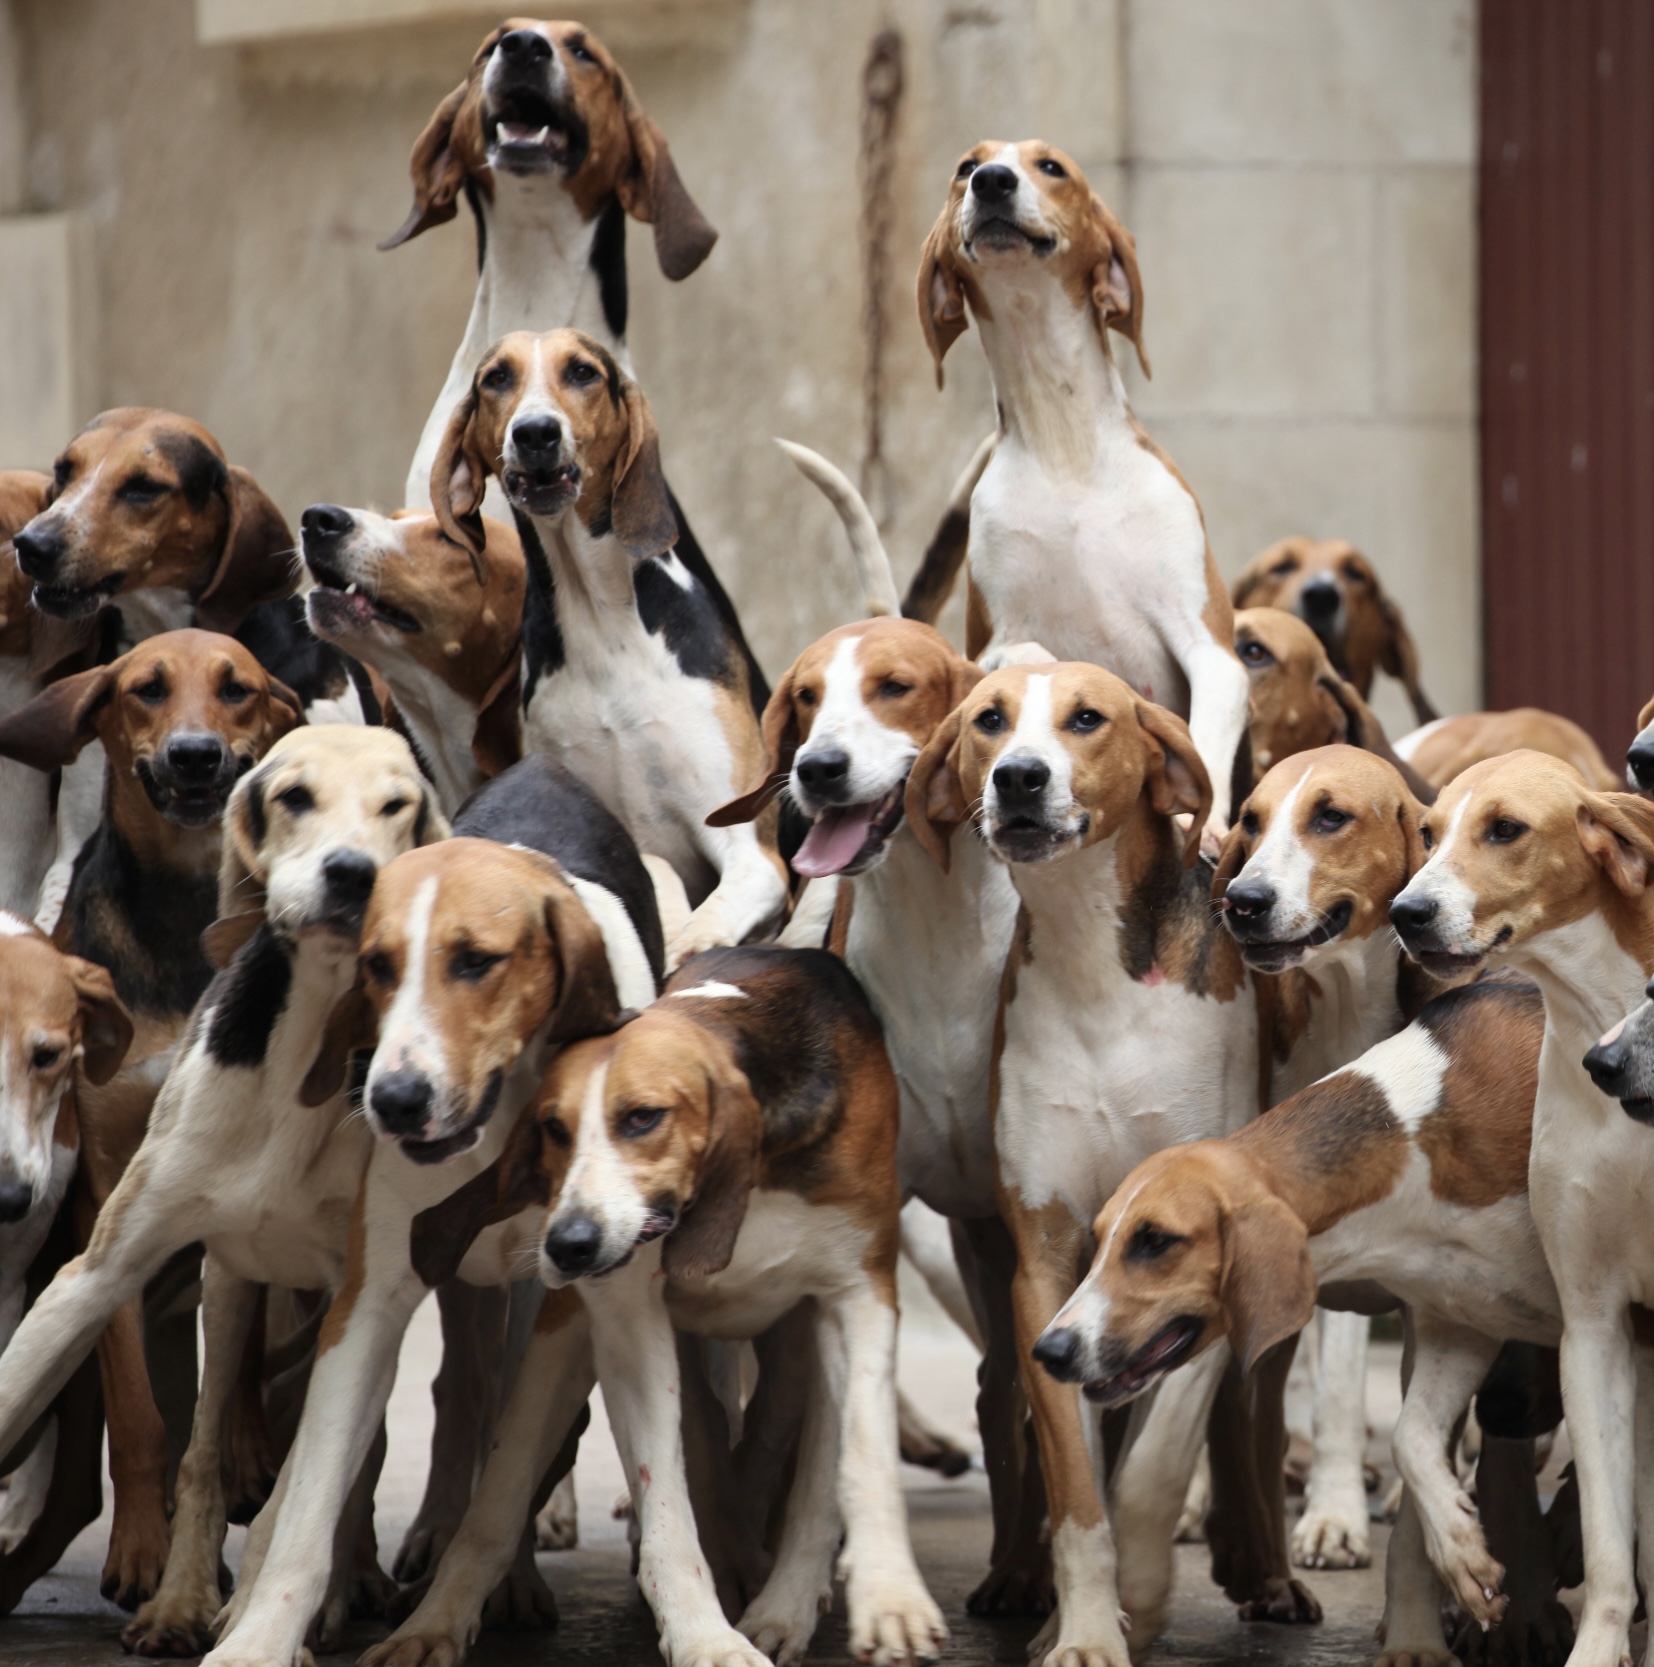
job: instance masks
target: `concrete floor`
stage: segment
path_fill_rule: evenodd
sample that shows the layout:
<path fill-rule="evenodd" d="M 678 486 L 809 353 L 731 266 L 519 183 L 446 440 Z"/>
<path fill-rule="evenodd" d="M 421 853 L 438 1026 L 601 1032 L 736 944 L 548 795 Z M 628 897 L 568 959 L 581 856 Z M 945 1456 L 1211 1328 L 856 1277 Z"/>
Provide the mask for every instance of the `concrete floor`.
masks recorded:
<path fill-rule="evenodd" d="M 556 1593 L 562 1618 L 555 1632 L 483 1635 L 469 1659 L 479 1667 L 658 1667 L 653 1621 L 629 1579 L 625 1528 L 610 1513 L 623 1481 L 601 1409 L 596 1407 L 577 1469 L 582 1544 L 575 1552 L 541 1555 L 540 1567 Z M 1365 1571 L 1316 1573 L 1307 1578 L 1327 1612 L 1319 1628 L 1245 1626 L 1209 1578 L 1205 1546 L 1180 1546 L 1171 1627 L 1146 1658 L 1149 1667 L 1191 1663 L 1278 1661 L 1299 1667 L 1370 1662 L 1377 1652 L 1371 1638 L 1382 1608 L 1382 1550 L 1388 1530 L 1375 1527 L 1375 1567 Z M 909 1468 L 905 1474 L 916 1555 L 954 1635 L 945 1659 L 962 1667 L 1022 1663 L 1033 1623 L 979 1623 L 965 1613 L 965 1597 L 984 1571 L 990 1534 L 986 1483 L 979 1470 L 951 1483 Z M 118 1640 L 125 1617 L 96 1593 L 108 1528 L 106 1520 L 85 1531 L 54 1575 L 36 1585 L 15 1615 L 0 1623 L 0 1661 L 8 1667 L 110 1667 L 123 1659 Z M 435 1305 L 427 1302 L 410 1329 L 390 1410 L 391 1446 L 377 1497 L 377 1520 L 382 1559 L 388 1566 L 422 1492 L 431 1418 L 428 1387 L 440 1350 Z M 902 1385 L 935 1425 L 973 1447 L 974 1355 L 922 1292 L 905 1292 Z M 1374 1348 L 1368 1410 L 1376 1431 L 1370 1456 L 1390 1475 L 1388 1432 L 1398 1407 L 1398 1348 Z M 825 1618 L 810 1651 L 810 1662 L 848 1661 L 843 1616 Z M 327 1667 L 344 1667 L 385 1629 L 368 1623 L 352 1630 L 345 1653 L 322 1658 Z M 245 1530 L 232 1528 L 227 1557 L 234 1567 Z"/>

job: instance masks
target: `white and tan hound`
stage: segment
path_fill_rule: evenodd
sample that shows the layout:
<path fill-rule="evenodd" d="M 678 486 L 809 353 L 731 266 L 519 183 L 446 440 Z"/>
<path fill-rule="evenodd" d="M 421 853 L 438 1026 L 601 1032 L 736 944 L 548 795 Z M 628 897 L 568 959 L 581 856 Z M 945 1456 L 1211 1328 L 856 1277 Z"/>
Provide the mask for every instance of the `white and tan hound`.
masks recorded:
<path fill-rule="evenodd" d="M 987 666 L 999 665 L 1010 646 L 1034 640 L 1061 660 L 1089 660 L 1115 671 L 1142 697 L 1184 715 L 1213 787 L 1212 835 L 1228 826 L 1232 772 L 1246 728 L 1246 680 L 1232 649 L 1232 608 L 1208 546 L 1201 510 L 1188 485 L 1133 417 L 1109 342 L 1110 329 L 1131 339 L 1143 363 L 1143 291 L 1132 236 L 1096 197 L 1072 159 L 1040 140 L 981 142 L 964 155 L 921 258 L 917 297 L 921 321 L 940 376 L 944 355 L 974 317 L 991 370 L 999 424 L 998 443 L 971 500 L 967 653 Z"/>

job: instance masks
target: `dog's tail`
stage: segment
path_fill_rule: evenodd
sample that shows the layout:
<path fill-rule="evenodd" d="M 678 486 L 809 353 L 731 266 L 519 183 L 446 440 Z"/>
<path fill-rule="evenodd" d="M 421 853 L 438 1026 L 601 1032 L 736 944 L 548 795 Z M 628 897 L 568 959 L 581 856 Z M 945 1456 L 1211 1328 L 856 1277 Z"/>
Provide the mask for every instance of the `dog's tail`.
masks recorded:
<path fill-rule="evenodd" d="M 968 549 L 970 498 L 991 457 L 998 437 L 995 432 L 984 439 L 956 481 L 946 507 L 901 605 L 903 616 L 934 625 L 953 589 Z"/>
<path fill-rule="evenodd" d="M 855 486 L 840 470 L 814 450 L 778 437 L 776 442 L 806 478 L 823 492 L 843 523 L 855 559 L 868 615 L 876 618 L 897 613 L 897 591 L 890 562 L 872 514 Z"/>

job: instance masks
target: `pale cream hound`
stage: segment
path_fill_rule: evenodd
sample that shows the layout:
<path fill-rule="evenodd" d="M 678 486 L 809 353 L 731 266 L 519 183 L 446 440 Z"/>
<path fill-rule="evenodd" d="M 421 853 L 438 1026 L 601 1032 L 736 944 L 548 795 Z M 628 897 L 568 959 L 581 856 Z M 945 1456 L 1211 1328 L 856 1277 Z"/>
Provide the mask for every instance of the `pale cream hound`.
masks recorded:
<path fill-rule="evenodd" d="M 749 782 L 763 759 L 751 669 L 740 642 L 709 592 L 677 555 L 678 525 L 661 470 L 658 435 L 644 394 L 600 343 L 571 329 L 541 335 L 515 334 L 496 344 L 451 418 L 432 471 L 434 509 L 447 535 L 474 551 L 482 548 L 482 489 L 498 474 L 515 509 L 528 572 L 522 637 L 524 751 L 546 753 L 584 780 L 625 826 L 639 847 L 670 862 L 683 881 L 695 909 L 667 949 L 669 966 L 706 947 L 742 941 L 778 927 L 787 904 L 784 868 L 774 846 L 774 825 L 708 828 L 705 818 Z"/>
<path fill-rule="evenodd" d="M 888 1667 L 934 1659 L 947 1632 L 912 1559 L 898 1474 L 894 1364 L 900 1191 L 896 1171 L 898 1096 L 874 1014 L 840 960 L 822 951 L 766 947 L 713 951 L 678 972 L 661 1000 L 609 1037 L 567 1048 L 553 1064 L 539 1098 L 539 1159 L 551 1206 L 541 1216 L 539 1267 L 556 1300 L 578 1290 L 593 1346 L 572 1408 L 590 1389 L 594 1359 L 641 1528 L 639 1584 L 656 1617 L 668 1667 L 754 1667 L 801 1658 L 832 1589 L 835 1553 L 846 1590 L 852 1655 Z M 772 1574 L 735 1629 L 724 1619 L 700 1544 L 685 1478 L 675 1328 L 732 1338 L 752 1338 L 809 1298 L 816 1304 L 816 1357 L 794 1485 Z M 498 1567 L 507 1525 L 521 1520 L 531 1468 L 501 1443 L 480 1486 L 477 1505 L 418 1615 L 368 1658 L 375 1663 L 454 1658 Z M 541 1454 L 556 1450 L 570 1413 L 559 1427 L 540 1426 Z M 489 1566 L 484 1520 L 497 1522 Z"/>
<path fill-rule="evenodd" d="M 1018 1608 L 1048 1588 L 1043 1551 L 1017 1534 L 1024 1439 L 1009 1296 L 1010 1263 L 996 1200 L 988 1085 L 1000 981 L 1019 906 L 1007 869 L 979 840 L 962 841 L 946 873 L 923 848 L 904 819 L 904 792 L 915 759 L 982 675 L 927 624 L 891 617 L 842 626 L 806 649 L 777 684 L 764 717 L 765 758 L 752 790 L 718 812 L 716 820 L 749 820 L 784 792 L 811 824 L 792 866 L 815 884 L 839 886 L 832 938 L 880 1016 L 902 1097 L 899 1155 L 903 1191 L 964 1227 L 984 1275 L 978 1282 L 990 1365 L 978 1407 L 995 1518 L 993 1569 L 971 1604 L 988 1612 Z"/>
<path fill-rule="evenodd" d="M 601 41 L 581 23 L 514 18 L 492 30 L 479 45 L 466 79 L 442 100 L 415 144 L 410 163 L 414 200 L 406 222 L 380 246 L 391 249 L 456 216 L 462 197 L 476 218 L 480 268 L 472 312 L 441 391 L 426 423 L 407 477 L 404 502 L 415 508 L 430 505 L 430 472 L 449 418 L 493 344 L 512 331 L 577 327 L 601 342 L 627 367 L 626 216 L 653 224 L 659 265 L 669 280 L 687 278 L 707 257 L 717 237 L 681 183 L 665 139 L 640 107 L 627 78 Z M 503 500 L 489 511 L 509 518 Z"/>
<path fill-rule="evenodd" d="M 75 1089 L 79 1078 L 103 1084 L 116 1072 L 130 1044 L 134 1027 L 106 969 L 56 949 L 42 932 L 11 911 L 0 911 L 0 1353 L 7 1348 L 24 1315 L 27 1274 L 70 1190 L 80 1149 Z M 23 1540 L 44 1503 L 55 1444 L 51 1431 L 42 1431 L 33 1452 L 13 1475 L 0 1516 L 0 1554 L 10 1553 Z"/>
<path fill-rule="evenodd" d="M 350 1053 L 377 1041 L 363 1087 L 361 1132 L 375 1147 L 353 1205 L 341 1287 L 324 1325 L 301 1420 L 273 1494 L 249 1535 L 236 1594 L 220 1618 L 220 1640 L 207 1661 L 285 1667 L 301 1661 L 312 1618 L 327 1599 L 331 1549 L 354 1482 L 368 1459 L 395 1376 L 399 1346 L 412 1314 L 431 1289 L 455 1276 L 481 1286 L 507 1286 L 530 1266 L 543 1218 L 543 1188 L 501 1205 L 497 1163 L 521 1127 L 549 1055 L 566 1041 L 611 1028 L 621 1010 L 652 1001 L 661 956 L 648 874 L 613 818 L 560 771 L 556 791 L 581 809 L 548 828 L 546 760 L 528 759 L 484 788 L 459 820 L 460 835 L 390 865 L 381 876 L 362 927 L 360 983 L 337 1008 L 320 1072 L 342 1081 Z M 519 1557 L 522 1597 L 544 1615 L 551 1597 L 534 1571 L 529 1501 L 563 1439 L 532 1465 L 546 1429 L 568 1432 L 586 1398 L 590 1345 L 551 1298 L 514 1380 L 494 1441 L 514 1468 L 533 1467 L 505 1537 L 501 1574 Z M 494 1582 L 476 1596 L 478 1614 Z"/>
<path fill-rule="evenodd" d="M 1441 1628 L 1442 1590 L 1485 1626 L 1504 1614 L 1501 1575 L 1451 1460 L 1458 1426 L 1506 1338 L 1555 1346 L 1562 1312 L 1528 1203 L 1529 1145 L 1545 1011 L 1535 986 L 1508 974 L 1439 996 L 1407 1027 L 1225 1141 L 1200 1141 L 1161 1152 L 1128 1176 L 1095 1221 L 1092 1268 L 1041 1337 L 1045 1369 L 1104 1407 L 1120 1407 L 1223 1340 L 1247 1363 L 1307 1321 L 1320 1287 L 1342 1287 L 1358 1303 L 1372 1284 L 1410 1305 L 1415 1356 L 1393 1448 L 1408 1492 L 1388 1549 L 1381 1667 L 1447 1667 L 1453 1660 Z M 1514 1593 L 1518 1605 L 1548 1603 L 1548 1591 Z"/>
<path fill-rule="evenodd" d="M 222 1413 L 236 1381 L 259 1282 L 299 1289 L 334 1289 L 342 1273 L 347 1221 L 371 1140 L 341 1095 L 307 1096 L 306 1081 L 332 1007 L 354 979 L 356 930 L 377 870 L 403 849 L 446 831 L 404 742 L 387 730 L 331 726 L 291 732 L 236 786 L 227 815 L 220 902 L 246 941 L 204 994 L 156 1101 L 143 1142 L 102 1209 L 85 1254 L 66 1265 L 29 1311 L 0 1361 L 0 1449 L 9 1449 L 82 1360 L 110 1319 L 179 1248 L 204 1241 L 205 1370 L 162 1589 L 128 1629 L 133 1641 L 155 1637 L 148 1618 L 187 1580 L 215 1606 L 223 1510 L 219 1444 Z"/>
<path fill-rule="evenodd" d="M 1143 293 L 1132 236 L 1096 197 L 1071 158 L 1041 141 L 983 141 L 965 154 L 921 257 L 918 308 L 940 379 L 943 356 L 974 316 L 991 370 L 1000 433 L 971 503 L 967 653 L 988 667 L 999 665 L 1009 645 L 1035 640 L 1061 660 L 1091 660 L 1119 674 L 1139 695 L 1183 715 L 1214 788 L 1210 832 L 1218 836 L 1228 825 L 1232 775 L 1247 720 L 1247 680 L 1232 648 L 1232 607 L 1211 554 L 1199 505 L 1180 474 L 1137 423 L 1109 345 L 1110 328 L 1130 338 L 1147 370 L 1142 341 Z"/>
<path fill-rule="evenodd" d="M 1424 822 L 1430 858 L 1393 906 L 1392 919 L 1408 952 L 1429 969 L 1461 972 L 1493 960 L 1530 972 L 1544 994 L 1546 1014 L 1530 1163 L 1531 1208 L 1562 1303 L 1561 1382 L 1580 1493 L 1586 1598 L 1570 1667 L 1615 1667 L 1627 1657 L 1638 1582 L 1654 1590 L 1654 1362 L 1632 1343 L 1632 1304 L 1654 1305 L 1654 1223 L 1647 1206 L 1654 1189 L 1654 1140 L 1593 1085 L 1582 1058 L 1638 1002 L 1654 965 L 1654 894 L 1647 888 L 1654 855 L 1654 805 L 1628 794 L 1595 792 L 1567 763 L 1526 750 L 1475 765 L 1450 783 Z"/>
<path fill-rule="evenodd" d="M 1436 987 L 1399 952 L 1388 922 L 1388 907 L 1422 860 L 1418 829 L 1424 811 L 1395 767 L 1371 752 L 1340 744 L 1294 755 L 1273 767 L 1246 801 L 1225 846 L 1212 888 L 1249 969 L 1266 974 L 1292 974 L 1280 984 L 1270 1099 L 1278 1102 L 1402 1028 Z M 1367 1316 L 1325 1311 L 1318 1316 L 1320 1334 L 1315 1409 L 1315 1447 L 1304 1509 L 1290 1539 L 1293 1561 L 1304 1567 L 1363 1567 L 1371 1558 L 1363 1462 L 1366 1443 Z"/>
<path fill-rule="evenodd" d="M 1163 1145 L 1232 1131 L 1259 1111 L 1259 1044 L 1255 995 L 1235 944 L 1211 919 L 1209 874 L 1193 863 L 1212 799 L 1204 768 L 1182 721 L 1094 664 L 1004 668 L 981 681 L 926 746 L 909 774 L 905 812 L 922 844 L 943 862 L 960 823 L 1009 866 L 1021 909 L 1003 980 L 990 1094 L 999 1207 L 1018 1249 L 1012 1299 L 1024 1384 L 1032 1404 L 1050 1510 L 1057 1610 L 1032 1650 L 1052 1667 L 1125 1667 L 1122 1604 L 1142 1646 L 1159 1631 L 1170 1594 L 1173 1536 L 1225 1358 L 1220 1352 L 1156 1398 L 1113 1480 L 1106 1514 L 1077 1394 L 1035 1369 L 1029 1351 L 1071 1290 L 1092 1221 L 1128 1170 Z M 1301 1616 L 1319 1612 L 1296 1587 L 1291 1602 Z M 1188 835 L 1173 820 L 1194 815 Z"/>

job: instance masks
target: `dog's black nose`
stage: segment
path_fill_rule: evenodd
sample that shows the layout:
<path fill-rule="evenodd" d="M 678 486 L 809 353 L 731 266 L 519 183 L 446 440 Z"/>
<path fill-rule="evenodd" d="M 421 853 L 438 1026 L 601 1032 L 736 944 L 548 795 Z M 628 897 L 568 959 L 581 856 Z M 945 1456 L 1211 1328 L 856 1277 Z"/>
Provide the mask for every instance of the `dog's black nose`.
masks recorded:
<path fill-rule="evenodd" d="M 1267 916 L 1278 899 L 1272 887 L 1259 880 L 1246 881 L 1237 879 L 1225 891 L 1224 900 L 1230 916 L 1239 921 L 1249 923 L 1258 921 Z"/>
<path fill-rule="evenodd" d="M 977 167 L 971 176 L 971 193 L 983 203 L 997 206 L 1002 204 L 1015 195 L 1018 183 L 1016 175 L 1012 169 L 1002 164 L 989 164 Z"/>
<path fill-rule="evenodd" d="M 388 1132 L 398 1135 L 418 1134 L 423 1130 L 434 1096 L 433 1087 L 428 1077 L 419 1069 L 404 1067 L 386 1073 L 376 1079 L 371 1089 L 370 1104 L 375 1117 Z"/>
<path fill-rule="evenodd" d="M 576 1276 L 587 1271 L 594 1265 L 602 1244 L 602 1232 L 597 1222 L 588 1215 L 574 1214 L 561 1220 L 549 1229 L 545 1241 L 546 1253 L 556 1268 L 565 1275 Z"/>
<path fill-rule="evenodd" d="M 1047 1330 L 1035 1342 L 1031 1351 L 1035 1359 L 1054 1377 L 1060 1381 L 1072 1381 L 1077 1371 L 1082 1346 L 1080 1335 L 1074 1328 L 1065 1326 Z"/>
<path fill-rule="evenodd" d="M 1030 802 L 1038 799 L 1050 781 L 1050 768 L 1045 762 L 1036 758 L 1012 757 L 1001 761 L 993 770 L 992 778 L 1000 803 Z"/>
<path fill-rule="evenodd" d="M 309 506 L 300 514 L 301 532 L 312 541 L 337 539 L 351 532 L 356 524 L 349 510 L 331 503 L 317 503 Z"/>
<path fill-rule="evenodd" d="M 1311 625 L 1329 622 L 1337 613 L 1342 601 L 1341 593 L 1336 582 L 1329 577 L 1319 577 L 1306 581 L 1299 593 L 1299 603 L 1304 619 Z"/>
<path fill-rule="evenodd" d="M 19 567 L 26 576 L 37 581 L 50 581 L 62 555 L 62 539 L 54 530 L 28 526 L 18 532 L 13 541 Z"/>
<path fill-rule="evenodd" d="M 378 869 L 372 858 L 357 850 L 345 848 L 329 852 L 321 864 L 322 875 L 330 899 L 345 904 L 365 905 L 373 889 Z"/>
<path fill-rule="evenodd" d="M 176 735 L 168 740 L 165 757 L 168 771 L 182 783 L 206 785 L 212 783 L 222 770 L 227 760 L 227 751 L 220 737 L 209 733 Z"/>
<path fill-rule="evenodd" d="M 1619 1098 L 1631 1055 L 1630 1049 L 1622 1036 L 1609 1043 L 1600 1043 L 1592 1047 L 1583 1058 L 1583 1065 L 1600 1091 L 1614 1098 Z"/>
<path fill-rule="evenodd" d="M 33 1203 L 33 1190 L 27 1183 L 16 1179 L 0 1180 L 0 1224 L 9 1225 L 22 1220 L 28 1213 Z"/>
<path fill-rule="evenodd" d="M 1646 739 L 1640 735 L 1629 749 L 1627 755 L 1627 764 L 1631 775 L 1639 789 L 1646 791 L 1654 790 L 1654 738 Z"/>
<path fill-rule="evenodd" d="M 1404 894 L 1393 902 L 1390 911 L 1391 924 L 1402 934 L 1421 932 L 1429 928 L 1436 918 L 1438 910 L 1436 901 L 1428 897 L 1408 897 Z"/>
<path fill-rule="evenodd" d="M 833 793 L 847 782 L 850 765 L 849 755 L 840 749 L 824 749 L 796 760 L 795 768 L 801 785 L 808 791 L 818 794 Z"/>
<path fill-rule="evenodd" d="M 525 417 L 512 424 L 511 435 L 515 449 L 524 460 L 547 460 L 555 458 L 560 446 L 561 426 L 557 419 L 549 415 L 542 414 Z"/>
<path fill-rule="evenodd" d="M 498 49 L 506 59 L 519 66 L 549 59 L 552 54 L 552 46 L 549 40 L 537 31 L 529 29 L 512 29 L 503 34 L 498 43 Z"/>

